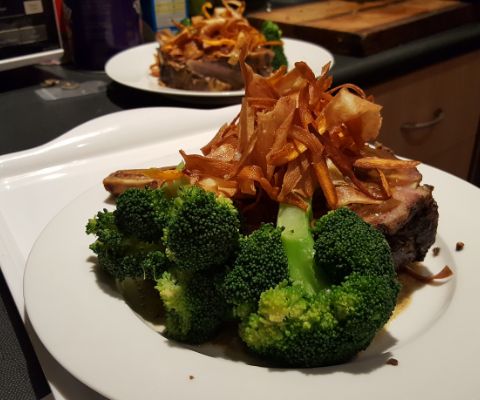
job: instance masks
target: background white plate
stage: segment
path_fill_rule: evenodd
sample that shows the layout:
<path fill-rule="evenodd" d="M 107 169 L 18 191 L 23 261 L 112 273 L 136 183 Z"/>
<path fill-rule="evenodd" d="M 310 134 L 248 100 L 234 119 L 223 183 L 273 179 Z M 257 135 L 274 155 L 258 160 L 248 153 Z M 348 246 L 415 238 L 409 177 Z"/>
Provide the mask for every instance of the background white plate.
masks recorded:
<path fill-rule="evenodd" d="M 388 325 L 388 333 L 382 333 L 369 349 L 353 362 L 340 366 L 303 370 L 270 369 L 246 364 L 236 358 L 232 360 L 226 349 L 201 347 L 196 350 L 170 342 L 144 324 L 130 309 L 108 282 L 95 272 L 88 246 L 92 239 L 84 233 L 85 221 L 103 207 L 111 207 L 100 183 L 103 176 L 99 176 L 93 187 L 64 208 L 47 226 L 36 242 L 28 260 L 24 282 L 24 291 L 26 310 L 33 326 L 41 340 L 54 357 L 77 378 L 105 396 L 115 400 L 172 398 L 179 399 L 195 398 L 212 400 L 237 399 L 259 400 L 268 397 L 283 399 L 325 396 L 332 398 L 382 399 L 402 400 L 408 398 L 427 400 L 476 399 L 480 388 L 477 365 L 480 354 L 480 314 L 477 310 L 480 298 L 478 287 L 480 272 L 477 266 L 480 255 L 478 233 L 480 190 L 461 180 L 431 167 L 421 166 L 424 181 L 435 186 L 435 194 L 440 210 L 440 222 L 436 246 L 441 247 L 440 256 L 427 256 L 426 265 L 435 272 L 447 264 L 455 271 L 454 277 L 444 284 L 427 286 L 413 293 L 411 305 Z M 100 132 L 106 135 L 98 146 L 109 142 L 109 138 L 131 138 L 132 126 L 139 132 L 151 132 L 139 138 L 144 145 L 147 137 L 151 138 L 152 126 L 178 130 L 179 116 L 188 135 L 178 132 L 187 150 L 201 147 L 218 128 L 217 117 L 212 118 L 209 132 L 208 116 L 214 116 L 213 110 L 204 114 L 188 109 L 151 109 L 126 111 L 94 120 L 77 128 L 77 136 L 90 139 Z M 177 148 L 172 146 L 155 165 L 171 164 L 179 160 Z M 152 166 L 152 159 L 142 159 L 141 152 L 136 152 L 138 167 Z M 227 123 L 237 108 L 218 110 Z M 466 245 L 462 252 L 455 252 L 455 242 L 462 240 Z M 390 356 L 400 361 L 397 367 L 384 364 Z M 128 158 L 130 168 L 134 160 Z"/>
<path fill-rule="evenodd" d="M 115 55 L 105 64 L 105 70 L 108 76 L 113 80 L 124 85 L 134 88 L 146 91 L 159 93 L 165 95 L 176 97 L 207 98 L 235 98 L 243 96 L 244 90 L 217 92 L 207 92 L 176 89 L 159 86 L 157 78 L 151 76 L 149 72 L 149 67 L 154 61 L 154 55 L 156 54 L 158 43 L 153 42 L 131 48 Z M 285 53 L 291 69 L 296 61 L 305 61 L 316 74 L 320 73 L 323 66 L 329 62 L 334 63 L 333 55 L 328 50 L 315 44 L 295 39 L 283 38 Z"/>

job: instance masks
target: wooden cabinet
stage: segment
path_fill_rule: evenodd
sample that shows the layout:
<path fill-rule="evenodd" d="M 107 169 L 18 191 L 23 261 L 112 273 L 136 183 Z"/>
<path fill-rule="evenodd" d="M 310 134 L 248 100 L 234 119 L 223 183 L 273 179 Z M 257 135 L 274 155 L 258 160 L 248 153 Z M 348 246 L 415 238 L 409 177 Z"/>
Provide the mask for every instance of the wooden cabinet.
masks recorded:
<path fill-rule="evenodd" d="M 399 155 L 418 160 L 446 171 L 467 180 L 480 119 L 480 51 L 476 51 L 405 75 L 388 82 L 367 89 L 367 93 L 373 95 L 376 102 L 382 105 L 383 123 L 379 140 L 393 149 Z"/>

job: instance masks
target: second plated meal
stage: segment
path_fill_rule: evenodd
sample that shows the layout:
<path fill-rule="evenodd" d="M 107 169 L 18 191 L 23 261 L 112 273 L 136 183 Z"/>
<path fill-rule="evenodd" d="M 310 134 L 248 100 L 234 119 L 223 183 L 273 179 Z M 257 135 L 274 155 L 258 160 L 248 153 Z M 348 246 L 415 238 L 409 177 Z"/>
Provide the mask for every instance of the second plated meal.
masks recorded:
<path fill-rule="evenodd" d="M 154 64 L 150 66 L 150 73 L 154 76 L 159 78 L 159 84 L 172 88 L 199 91 L 211 91 L 216 92 L 238 90 L 244 87 L 239 61 L 243 57 L 256 73 L 267 76 L 283 65 L 288 65 L 283 50 L 280 30 L 276 24 L 269 22 L 265 23 L 260 31 L 253 27 L 243 15 L 245 8 L 245 2 L 233 0 L 223 0 L 223 7 L 212 8 L 210 3 L 205 3 L 203 9 L 203 15 L 193 17 L 176 23 L 179 32 L 175 33 L 167 29 L 158 33 L 157 38 L 159 44 Z"/>

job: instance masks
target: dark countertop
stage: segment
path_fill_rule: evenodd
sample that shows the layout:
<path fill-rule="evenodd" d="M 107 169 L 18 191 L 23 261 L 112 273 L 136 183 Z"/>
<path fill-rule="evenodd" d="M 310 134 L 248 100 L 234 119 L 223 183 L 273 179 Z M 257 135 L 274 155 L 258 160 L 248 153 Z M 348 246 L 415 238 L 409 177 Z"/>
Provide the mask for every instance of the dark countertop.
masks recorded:
<path fill-rule="evenodd" d="M 117 111 L 143 107 L 169 106 L 211 108 L 216 106 L 184 103 L 153 93 L 142 92 L 113 82 L 102 72 L 82 71 L 70 66 L 38 65 L 0 73 L 0 155 L 28 149 L 46 143 L 82 123 L 94 118 Z M 443 32 L 364 58 L 335 55 L 335 64 L 332 70 L 335 84 L 351 82 L 364 87 L 388 80 L 398 75 L 480 48 L 480 24 L 470 24 Z M 1 329 L 0 344 L 0 392 L 2 399 L 39 399 L 48 394 L 49 390 L 2 275 L 0 272 L 0 325 Z M 36 92 L 47 78 L 78 82 L 101 81 L 106 83 L 105 89 L 97 93 L 71 98 L 49 101 L 41 99 Z"/>
<path fill-rule="evenodd" d="M 0 155 L 33 147 L 49 141 L 85 121 L 113 112 L 132 108 L 162 106 L 198 107 L 209 108 L 220 106 L 203 105 L 176 101 L 156 94 L 135 90 L 111 81 L 103 72 L 77 70 L 70 66 L 44 66 L 23 67 L 22 69 L 0 72 L 0 122 L 2 129 L 2 139 L 0 143 Z M 331 71 L 334 78 L 334 84 L 350 82 L 366 87 L 392 78 L 403 73 L 476 49 L 480 48 L 480 24 L 469 24 L 425 38 L 364 58 L 335 55 L 335 63 Z M 42 100 L 35 92 L 44 80 L 50 78 L 79 82 L 99 80 L 107 83 L 106 90 L 99 93 L 67 99 L 52 101 Z M 22 117 L 28 109 L 28 119 Z"/>

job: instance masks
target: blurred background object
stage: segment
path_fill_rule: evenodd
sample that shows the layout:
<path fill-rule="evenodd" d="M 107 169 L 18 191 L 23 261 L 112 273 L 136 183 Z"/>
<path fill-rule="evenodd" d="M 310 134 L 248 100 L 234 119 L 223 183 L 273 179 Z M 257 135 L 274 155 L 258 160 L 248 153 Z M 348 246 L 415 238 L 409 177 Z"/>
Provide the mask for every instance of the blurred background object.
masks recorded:
<path fill-rule="evenodd" d="M 189 2 L 188 0 L 140 0 L 142 20 L 142 32 L 144 41 L 154 41 L 156 32 L 166 28 L 172 28 L 174 25 L 172 21 L 180 21 L 188 16 Z"/>
<path fill-rule="evenodd" d="M 60 58 L 63 52 L 57 27 L 54 8 L 52 0 L 31 0 L 27 1 L 9 0 L 0 0 L 0 71 L 37 63 L 46 60 L 55 60 Z"/>
<path fill-rule="evenodd" d="M 215 7 L 222 6 L 222 0 L 189 0 L 189 16 L 198 15 L 202 13 L 202 7 L 207 1 Z M 246 12 L 266 10 L 270 7 L 272 2 L 267 0 L 253 0 L 251 1 L 246 1 Z M 289 2 L 285 4 L 300 3 L 302 0 L 285 0 Z M 303 1 L 309 1 L 305 0 Z"/>
<path fill-rule="evenodd" d="M 141 44 L 140 19 L 137 1 L 131 0 L 64 0 L 62 8 L 63 23 L 67 36 L 71 35 L 71 54 L 72 60 L 77 67 L 94 70 L 103 70 L 106 61 L 115 54 L 125 49 Z"/>
<path fill-rule="evenodd" d="M 278 24 L 286 37 L 297 38 L 321 45 L 336 53 L 354 56 L 368 56 L 408 42 L 469 23 L 479 22 L 480 3 L 454 0 L 404 0 L 350 1 L 335 0 L 310 2 L 287 0 L 271 1 L 271 11 L 259 10 L 248 15 L 250 22 L 258 28 L 264 20 L 271 20 Z"/>

